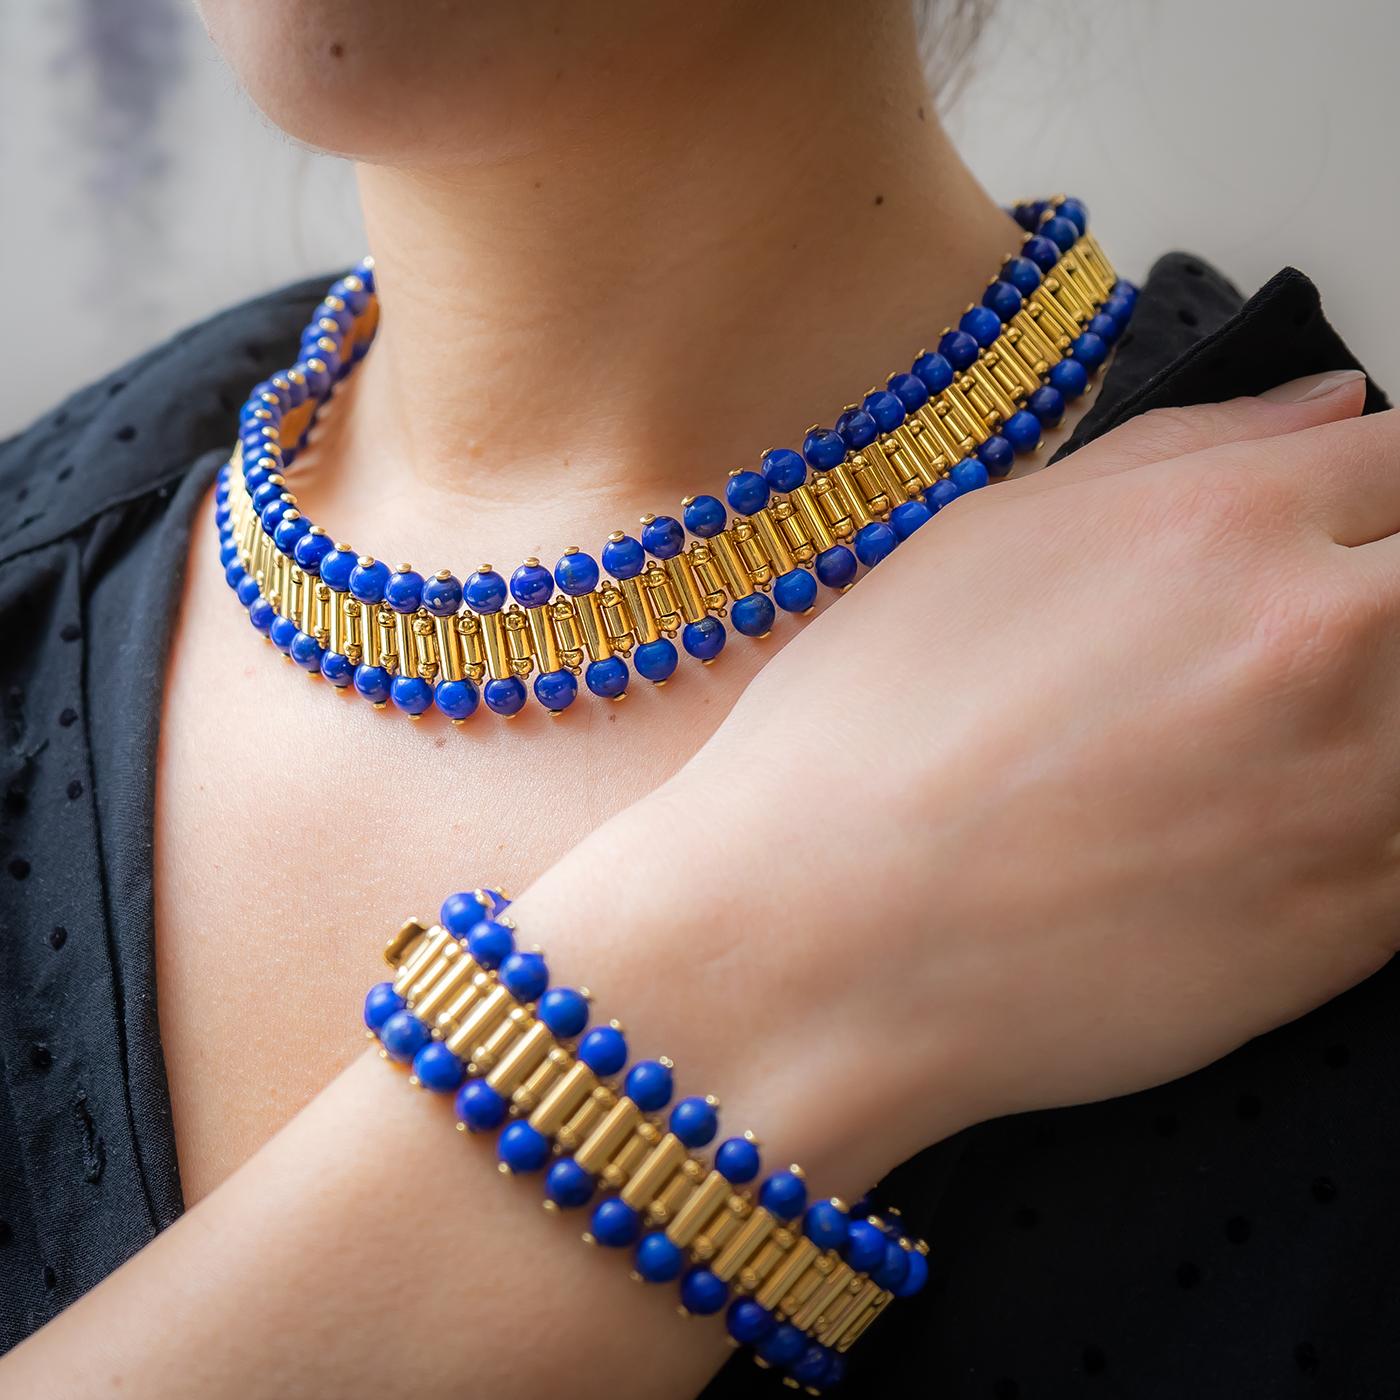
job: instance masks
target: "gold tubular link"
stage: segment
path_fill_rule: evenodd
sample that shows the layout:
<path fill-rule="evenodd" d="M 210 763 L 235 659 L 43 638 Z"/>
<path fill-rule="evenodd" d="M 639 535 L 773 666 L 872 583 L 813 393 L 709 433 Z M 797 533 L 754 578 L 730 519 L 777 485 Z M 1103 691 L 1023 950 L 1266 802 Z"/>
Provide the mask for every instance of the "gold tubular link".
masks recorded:
<path fill-rule="evenodd" d="M 680 629 L 683 621 L 679 594 L 672 582 L 672 572 L 667 567 L 672 561 L 650 563 L 639 578 L 656 621 L 656 625 L 664 636 L 671 637 Z M 685 554 L 672 557 L 682 561 L 681 572 L 689 566 Z"/>
<path fill-rule="evenodd" d="M 862 1291 L 862 1299 L 859 1306 L 848 1320 L 834 1344 L 837 1350 L 843 1352 L 847 1351 L 887 1305 L 893 1295 L 882 1290 L 872 1283 L 868 1283 Z M 867 1289 L 875 1289 L 873 1296 L 868 1294 Z"/>
<path fill-rule="evenodd" d="M 693 1191 L 693 1183 L 685 1170 L 673 1176 L 653 1199 L 647 1209 L 648 1218 L 658 1224 L 664 1224 L 676 1213 L 680 1210 Z"/>
<path fill-rule="evenodd" d="M 592 1175 L 598 1175 L 633 1132 L 641 1120 L 643 1114 L 634 1101 L 624 1095 L 612 1108 L 575 1151 L 574 1156 L 579 1165 Z"/>
<path fill-rule="evenodd" d="M 528 1012 L 517 1004 L 509 1013 L 504 1021 L 500 1022 L 471 1053 L 468 1069 L 471 1074 L 486 1075 L 496 1067 L 502 1058 L 516 1045 L 525 1025 L 530 1019 Z"/>
<path fill-rule="evenodd" d="M 391 610 L 394 633 L 394 647 L 398 665 L 398 674 L 412 678 L 418 678 L 417 649 L 411 629 L 412 621 L 410 615 Z"/>
<path fill-rule="evenodd" d="M 347 654 L 353 663 L 375 664 L 377 660 L 373 647 L 372 632 L 365 614 L 365 606 L 348 594 L 343 595 L 347 644 Z"/>
<path fill-rule="evenodd" d="M 819 1323 L 816 1337 L 823 1345 L 830 1345 L 833 1340 L 841 1335 L 844 1328 L 862 1309 L 864 1302 L 878 1293 L 878 1286 L 868 1279 L 856 1275 L 845 1292 L 829 1307 Z"/>
<path fill-rule="evenodd" d="M 836 542 L 820 504 L 811 487 L 803 483 L 791 493 L 789 498 L 806 529 L 811 545 L 816 552 L 823 552 L 832 547 Z"/>
<path fill-rule="evenodd" d="M 937 422 L 935 414 L 927 421 L 917 414 L 912 416 L 890 434 L 885 445 L 887 455 L 892 454 L 900 471 L 910 475 L 926 490 L 946 474 L 955 460 L 952 455 L 955 448 L 951 443 L 945 444 L 941 433 L 929 424 Z"/>
<path fill-rule="evenodd" d="M 417 1002 L 413 1008 L 415 1015 L 430 1027 L 435 1026 L 438 1013 L 463 989 L 467 986 L 480 969 L 471 957 L 463 953 L 457 958 L 444 975 Z"/>
<path fill-rule="evenodd" d="M 478 620 L 484 644 L 487 672 L 491 679 L 507 679 L 512 674 L 508 663 L 505 640 L 504 616 L 499 612 L 478 615 Z"/>
<path fill-rule="evenodd" d="M 1116 273 L 1112 265 L 1103 253 L 1095 235 L 1088 233 L 1075 245 L 1083 264 L 1097 280 L 1102 289 L 1104 298 L 1110 294 L 1117 277 Z"/>
<path fill-rule="evenodd" d="M 387 941 L 383 954 L 385 962 L 391 967 L 397 969 L 409 952 L 427 932 L 423 925 L 415 919 L 409 919 L 404 922 L 392 938 Z"/>
<path fill-rule="evenodd" d="M 468 610 L 457 613 L 453 620 L 462 659 L 463 676 L 479 684 L 485 675 L 486 668 L 485 651 L 479 617 Z"/>
<path fill-rule="evenodd" d="M 413 662 L 416 674 L 432 683 L 442 679 L 438 645 L 438 635 L 434 624 L 438 620 L 424 611 L 420 610 L 409 618 L 409 631 L 411 635 Z"/>
<path fill-rule="evenodd" d="M 512 1104 L 521 1113 L 530 1114 L 567 1071 L 573 1062 L 571 1055 L 561 1047 L 556 1046 L 516 1090 L 512 1095 Z"/>
<path fill-rule="evenodd" d="M 867 447 L 849 457 L 846 465 L 855 489 L 871 513 L 878 517 L 884 518 L 903 497 L 902 484 L 898 493 L 892 496 L 888 481 L 876 467 Z"/>
<path fill-rule="evenodd" d="M 1043 283 L 1027 303 L 1026 308 L 1056 345 L 1062 355 L 1070 340 L 1078 333 L 1078 324 L 1046 291 Z"/>
<path fill-rule="evenodd" d="M 706 1224 L 718 1209 L 722 1209 L 730 1193 L 730 1184 L 720 1172 L 712 1169 L 681 1208 L 675 1213 L 666 1229 L 667 1237 L 680 1248 L 688 1248 L 702 1232 Z"/>
<path fill-rule="evenodd" d="M 548 1026 L 542 1022 L 534 1021 L 510 1050 L 500 1058 L 495 1067 L 487 1076 L 487 1084 L 508 1099 L 515 1091 L 548 1056 L 557 1045 Z"/>
<path fill-rule="evenodd" d="M 598 1085 L 598 1077 L 580 1060 L 564 1072 L 564 1077 L 540 1100 L 538 1109 L 529 1116 L 529 1125 L 547 1138 L 557 1137 L 559 1131 L 578 1111 Z"/>
<path fill-rule="evenodd" d="M 622 1201 L 636 1209 L 646 1209 L 662 1190 L 667 1182 L 687 1159 L 687 1150 L 682 1142 L 671 1133 L 667 1133 L 657 1143 L 620 1193 Z"/>
<path fill-rule="evenodd" d="M 790 1318 L 824 1285 L 835 1270 L 838 1260 L 834 1253 L 817 1251 L 777 1305 L 777 1311 L 783 1316 Z"/>
<path fill-rule="evenodd" d="M 1077 330 L 1093 315 L 1093 305 L 1085 299 L 1082 289 L 1076 284 L 1062 258 L 1053 273 L 1046 277 L 1042 285 L 1045 292 L 1054 299 L 1058 308 L 1075 322 Z"/>
<path fill-rule="evenodd" d="M 371 622 L 377 629 L 380 649 L 381 664 L 393 674 L 399 673 L 402 666 L 402 658 L 398 649 L 398 637 L 396 623 L 396 614 L 384 604 L 370 605 L 369 614 Z"/>
<path fill-rule="evenodd" d="M 726 1282 L 733 1278 L 765 1243 L 777 1225 L 776 1219 L 760 1206 L 746 1219 L 738 1232 L 721 1251 L 711 1266 L 711 1271 Z"/>
<path fill-rule="evenodd" d="M 662 567 L 676 601 L 678 615 L 680 620 L 687 623 L 699 621 L 707 615 L 707 609 L 701 595 L 691 554 L 687 550 L 663 562 Z"/>
<path fill-rule="evenodd" d="M 842 541 L 848 540 L 855 532 L 856 527 L 844 492 L 836 481 L 827 473 L 814 478 L 812 485 L 813 494 L 833 536 Z"/>
<path fill-rule="evenodd" d="M 744 569 L 751 580 L 754 589 L 765 589 L 772 583 L 773 571 L 762 543 L 750 519 L 744 518 L 737 521 L 732 528 L 732 536 Z"/>
<path fill-rule="evenodd" d="M 596 591 L 573 599 L 584 644 L 591 660 L 600 660 L 610 658 L 614 653 L 604 622 L 601 604 Z"/>
<path fill-rule="evenodd" d="M 936 414 L 941 407 L 947 425 L 951 431 L 963 434 L 959 445 L 962 455 L 966 455 L 974 445 L 981 442 L 989 435 L 990 429 L 985 420 L 980 417 L 960 388 L 955 384 L 942 391 L 937 400 Z"/>
<path fill-rule="evenodd" d="M 772 577 L 790 572 L 796 564 L 778 527 L 773 515 L 773 507 L 767 506 L 750 518 L 757 538 L 767 556 L 765 562 Z"/>
<path fill-rule="evenodd" d="M 345 655 L 347 647 L 345 622 L 342 604 L 345 595 L 331 591 L 326 612 L 328 620 L 326 645 L 330 651 Z"/>
<path fill-rule="evenodd" d="M 920 494 L 929 483 L 925 482 L 919 466 L 917 453 L 913 459 L 914 465 L 907 467 L 897 459 L 893 452 L 893 443 L 886 437 L 870 444 L 861 453 L 869 460 L 878 478 L 884 482 L 886 492 L 891 502 L 891 508 Z"/>
<path fill-rule="evenodd" d="M 512 675 L 522 678 L 529 676 L 534 664 L 527 619 L 523 608 L 513 603 L 504 615 L 505 638 L 508 664 Z"/>
<path fill-rule="evenodd" d="M 638 1131 L 626 1141 L 603 1170 L 600 1176 L 603 1182 L 610 1190 L 619 1190 L 630 1178 L 650 1150 L 651 1143 Z"/>
<path fill-rule="evenodd" d="M 463 955 L 463 949 L 455 939 L 449 938 L 414 979 L 404 994 L 408 1007 L 416 1012 L 419 1002 L 432 991 L 436 984 L 455 964 Z"/>
<path fill-rule="evenodd" d="M 749 1202 L 741 1195 L 731 1194 L 720 1211 L 710 1220 L 692 1244 L 692 1252 L 697 1259 L 708 1262 L 733 1238 L 748 1216 L 750 1209 Z"/>
<path fill-rule="evenodd" d="M 989 370 L 1016 403 L 1020 403 L 1040 386 L 1040 381 L 1030 366 L 1025 363 L 1013 342 L 1012 337 L 1003 332 L 984 358 L 984 362 Z"/>
<path fill-rule="evenodd" d="M 617 1096 L 607 1085 L 598 1085 L 589 1096 L 557 1134 L 556 1141 L 565 1151 L 570 1151 L 583 1141 L 597 1124 L 615 1104 Z"/>
<path fill-rule="evenodd" d="M 471 1008 L 484 999 L 493 984 L 493 980 L 488 973 L 480 971 L 473 976 L 469 985 L 438 1015 L 436 1026 L 446 1038 L 455 1031 Z"/>
<path fill-rule="evenodd" d="M 721 615 L 724 613 L 729 597 L 723 573 L 714 552 L 708 543 L 692 544 L 689 551 L 697 584 L 708 611 Z"/>
<path fill-rule="evenodd" d="M 448 1048 L 464 1059 L 470 1059 L 472 1053 L 498 1023 L 506 1018 L 513 1007 L 513 999 L 504 985 L 494 984 L 472 1008 L 465 1018 L 445 1040 Z"/>
<path fill-rule="evenodd" d="M 797 563 L 808 566 L 814 558 L 816 551 L 800 516 L 789 499 L 780 499 L 772 503 L 768 508 L 790 553 Z"/>
<path fill-rule="evenodd" d="M 784 1298 L 791 1286 L 821 1251 L 809 1238 L 803 1237 L 795 1242 L 784 1257 L 768 1275 L 755 1295 L 755 1300 L 765 1307 L 772 1309 Z"/>
<path fill-rule="evenodd" d="M 1063 357 L 1057 344 L 1046 335 L 1027 308 L 1023 308 L 1012 317 L 1010 324 L 1018 334 L 1018 344 L 1023 350 L 1036 376 L 1041 377 Z"/>
<path fill-rule="evenodd" d="M 403 995 L 418 975 L 451 939 L 451 935 L 439 926 L 433 926 L 399 964 L 393 985 L 396 992 Z"/>
<path fill-rule="evenodd" d="M 718 567 L 724 586 L 730 597 L 736 600 L 754 592 L 754 584 L 737 545 L 734 532 L 736 527 L 731 527 L 710 538 L 707 542 L 711 557 Z"/>
<path fill-rule="evenodd" d="M 847 466 L 843 463 L 829 470 L 826 475 L 829 483 L 828 495 L 840 501 L 844 507 L 843 513 L 853 524 L 856 530 L 872 522 L 875 518 Z M 832 525 L 839 525 L 839 521 L 834 521 Z"/>
<path fill-rule="evenodd" d="M 532 651 L 542 673 L 551 673 L 561 669 L 560 655 L 551 618 L 551 604 L 546 604 L 525 609 L 525 613 L 530 633 Z"/>
<path fill-rule="evenodd" d="M 327 646 L 329 635 L 329 620 L 332 614 L 331 601 L 331 589 L 317 578 L 311 581 L 312 614 L 311 618 L 313 629 L 312 634 L 323 648 Z"/>
<path fill-rule="evenodd" d="M 599 599 L 603 623 L 610 644 L 615 651 L 624 656 L 630 655 L 634 642 L 633 621 L 629 614 L 623 595 L 616 586 L 605 582 L 599 590 Z"/>
<path fill-rule="evenodd" d="M 789 1320 L 802 1331 L 809 1331 L 819 1323 L 827 1309 L 848 1290 L 857 1276 L 848 1264 L 842 1261 L 826 1275 L 824 1279 L 790 1315 Z"/>
<path fill-rule="evenodd" d="M 640 576 L 620 581 L 619 587 L 632 623 L 630 630 L 638 644 L 658 640 L 661 635 L 650 599 L 644 589 Z"/>
<path fill-rule="evenodd" d="M 275 612 L 280 616 L 287 616 L 283 590 L 284 585 L 286 558 L 276 548 L 271 548 L 267 561 L 268 583 L 265 593 Z"/>
<path fill-rule="evenodd" d="M 557 643 L 560 659 L 564 667 L 575 673 L 581 669 L 583 661 L 583 635 L 580 629 L 579 615 L 572 598 L 558 598 L 549 606 L 550 616 Z"/>
<path fill-rule="evenodd" d="M 1017 406 L 1012 396 L 1008 394 L 984 359 L 976 362 L 968 369 L 967 376 L 987 407 L 979 406 L 979 410 L 990 423 L 994 414 L 998 423 L 1003 423 L 1017 411 Z"/>

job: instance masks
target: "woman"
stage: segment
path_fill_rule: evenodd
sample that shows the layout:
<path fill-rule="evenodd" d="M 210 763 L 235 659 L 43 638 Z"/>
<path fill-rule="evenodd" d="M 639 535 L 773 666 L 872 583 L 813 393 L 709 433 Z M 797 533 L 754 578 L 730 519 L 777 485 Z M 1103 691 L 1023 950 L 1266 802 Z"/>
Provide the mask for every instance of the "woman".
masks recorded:
<path fill-rule="evenodd" d="M 2 547 L 11 762 L 7 824 L 5 1288 L 5 1393 L 189 1395 L 762 1393 L 778 1381 L 727 1350 L 719 1321 L 675 1319 L 665 1290 L 639 1289 L 535 1205 L 538 1184 L 496 1180 L 492 1141 L 457 1142 L 448 1109 L 361 1051 L 355 1014 L 379 940 L 459 886 L 506 885 L 520 942 L 544 944 L 556 986 L 588 984 L 642 1055 L 670 1054 L 684 1094 L 720 1093 L 727 1132 L 753 1126 L 768 1164 L 802 1162 L 815 1195 L 854 1198 L 901 1164 L 876 1198 L 930 1238 L 933 1286 L 894 1307 L 848 1356 L 853 1395 L 919 1382 L 951 1395 L 1075 1394 L 1108 1368 L 1128 1395 L 1279 1394 L 1316 1372 L 1334 1394 L 1371 1394 L 1397 1372 L 1388 1182 L 1397 1129 L 1373 1089 L 1388 1076 L 1394 977 L 1376 974 L 1396 944 L 1397 432 L 1296 273 L 1247 305 L 1208 267 L 1176 256 L 1153 272 L 1095 402 L 1071 408 L 1057 440 L 1076 450 L 1051 472 L 960 496 L 837 606 L 655 690 L 634 676 L 623 708 L 582 695 L 562 720 L 385 716 L 271 661 L 232 606 L 210 521 L 238 496 L 215 485 L 243 397 L 284 364 L 325 286 L 303 284 L 224 314 L 79 396 L 2 449 L 5 488 L 27 498 Z M 935 122 L 904 4 L 461 8 L 413 18 L 362 3 L 208 4 L 205 20 L 254 98 L 291 135 L 356 159 L 384 323 L 295 467 L 299 506 L 344 539 L 420 565 L 558 556 L 802 436 L 957 318 L 1023 235 L 968 174 Z"/>

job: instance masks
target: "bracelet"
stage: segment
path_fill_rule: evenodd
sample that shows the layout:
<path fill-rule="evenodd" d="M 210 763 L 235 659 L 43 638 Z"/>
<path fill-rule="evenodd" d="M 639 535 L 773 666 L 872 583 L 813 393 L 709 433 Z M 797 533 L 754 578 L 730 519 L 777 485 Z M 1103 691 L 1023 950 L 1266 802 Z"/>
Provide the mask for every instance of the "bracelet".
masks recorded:
<path fill-rule="evenodd" d="M 752 1346 L 757 1363 L 782 1371 L 785 1381 L 818 1394 L 842 1378 L 846 1352 L 895 1297 L 912 1296 L 928 1281 L 927 1244 L 902 1236 L 896 1222 L 872 1215 L 857 1220 L 839 1199 L 809 1201 L 800 1167 L 772 1171 L 753 1192 L 761 1167 L 760 1147 L 750 1132 L 719 1143 L 712 1164 L 698 1153 L 718 1135 L 718 1102 L 712 1097 L 685 1097 L 673 1104 L 664 1125 L 657 1115 L 672 1102 L 674 1065 L 665 1058 L 635 1061 L 622 1077 L 629 1053 L 622 1027 L 616 1020 L 591 1028 L 588 990 L 552 987 L 542 953 L 517 949 L 508 899 L 495 889 L 451 895 L 431 928 L 409 919 L 385 947 L 393 978 L 369 990 L 363 1019 L 383 1058 L 411 1066 L 411 1082 L 434 1093 L 455 1094 L 459 1130 L 476 1134 L 496 1132 L 499 1170 L 516 1175 L 544 1172 L 545 1208 L 567 1212 L 594 1203 L 585 1242 L 632 1252 L 634 1278 L 659 1284 L 679 1279 L 680 1311 L 704 1316 L 724 1310 L 731 1343 Z"/>

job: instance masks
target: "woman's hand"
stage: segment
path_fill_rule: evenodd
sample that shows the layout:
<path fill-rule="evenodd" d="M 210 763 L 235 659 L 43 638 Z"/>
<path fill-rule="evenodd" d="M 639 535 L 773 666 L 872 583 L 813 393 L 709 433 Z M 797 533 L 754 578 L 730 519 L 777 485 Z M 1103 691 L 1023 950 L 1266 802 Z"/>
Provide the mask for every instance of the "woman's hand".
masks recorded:
<path fill-rule="evenodd" d="M 678 880 L 688 904 L 655 920 L 653 968 L 684 973 L 632 997 L 705 1008 L 695 1035 L 682 1015 L 664 1015 L 678 1062 L 715 1061 L 717 1043 L 766 1068 L 742 1094 L 770 1113 L 806 1100 L 789 1131 L 810 1153 L 874 1175 L 949 1130 L 1001 1113 L 1120 1094 L 1180 1075 L 1322 1002 L 1380 967 L 1400 943 L 1400 526 L 1400 421 L 1391 413 L 1360 420 L 1361 380 L 1299 402 L 1254 400 L 1142 417 L 1046 473 L 958 500 L 771 660 L 722 727 L 678 778 L 585 844 L 524 901 L 521 918 L 558 942 L 530 907 L 560 879 L 575 891 L 592 868 L 622 928 L 643 917 L 661 882 Z M 814 1129 L 835 1094 L 843 1106 L 839 1151 Z M 621 884 L 600 875 L 618 862 L 636 877 Z M 694 854 L 662 869 L 661 850 Z"/>

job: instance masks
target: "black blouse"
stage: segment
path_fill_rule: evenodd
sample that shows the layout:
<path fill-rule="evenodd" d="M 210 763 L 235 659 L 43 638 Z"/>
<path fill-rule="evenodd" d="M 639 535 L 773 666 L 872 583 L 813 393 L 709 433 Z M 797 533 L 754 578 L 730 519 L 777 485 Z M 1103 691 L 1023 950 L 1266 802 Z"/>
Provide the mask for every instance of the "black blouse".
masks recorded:
<path fill-rule="evenodd" d="M 298 335 L 329 277 L 300 283 L 216 315 L 82 391 L 0 447 L 0 789 L 0 1351 L 35 1330 L 173 1222 L 183 1208 L 156 1011 L 153 948 L 153 774 L 165 660 L 193 514 L 234 434 L 236 412 L 248 385 L 293 357 Z M 1400 1113 L 1390 1095 L 1400 1081 L 1400 973 L 1393 964 L 1358 988 L 1184 1080 L 1115 1101 L 988 1122 L 930 1149 L 894 1173 L 881 1190 L 931 1242 L 931 1284 L 916 1302 L 893 1308 L 853 1353 L 847 1393 L 1037 1400 L 1047 1396 L 1400 1397 Z M 1174 253 L 1155 266 L 1096 406 L 1075 436 L 1081 442 L 1150 407 L 1217 400 L 1355 361 L 1323 317 L 1313 283 L 1288 269 L 1248 302 L 1201 261 Z M 737 1357 L 705 1392 L 716 1397 L 782 1393 L 773 1378 Z"/>

